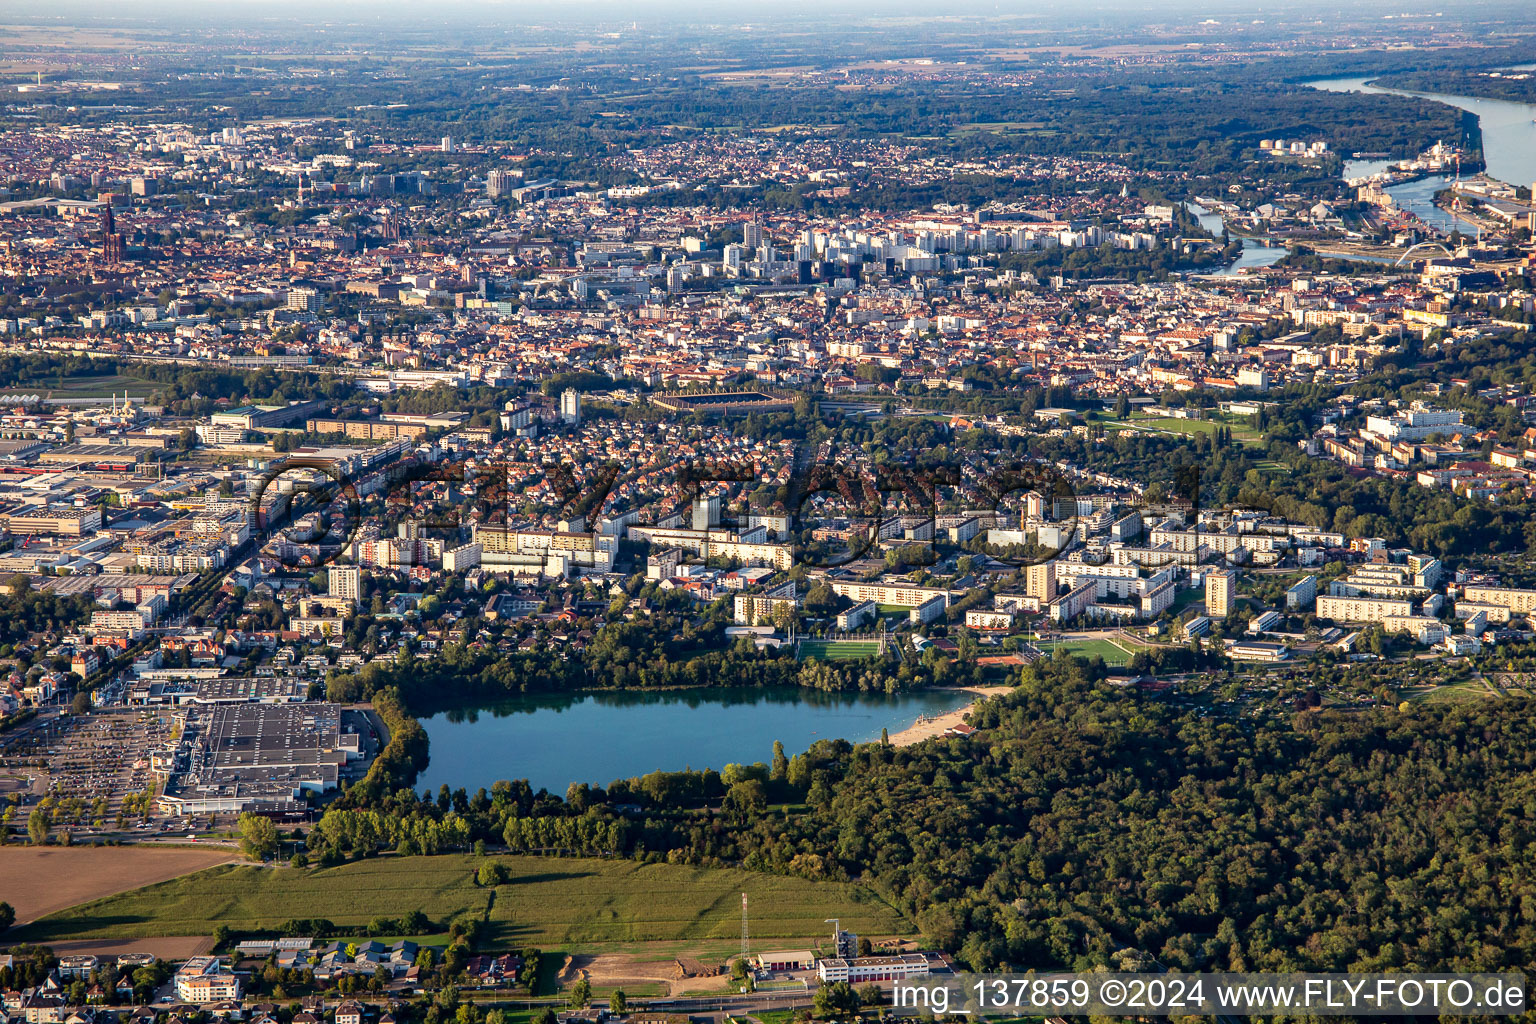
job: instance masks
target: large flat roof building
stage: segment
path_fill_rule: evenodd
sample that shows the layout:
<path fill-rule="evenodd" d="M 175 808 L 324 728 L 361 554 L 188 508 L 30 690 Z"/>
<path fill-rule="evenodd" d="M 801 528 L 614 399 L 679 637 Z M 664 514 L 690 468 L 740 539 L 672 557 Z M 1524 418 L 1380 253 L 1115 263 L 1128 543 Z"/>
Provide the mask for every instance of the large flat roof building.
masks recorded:
<path fill-rule="evenodd" d="M 360 736 L 354 731 L 343 731 L 341 705 L 319 702 L 293 704 L 239 703 L 189 711 L 171 773 L 158 803 L 163 812 L 176 814 L 254 810 L 283 811 L 302 809 L 303 794 L 337 788 L 345 764 L 361 755 Z"/>
<path fill-rule="evenodd" d="M 67 508 L 23 507 L 0 514 L 0 526 L 15 534 L 52 534 L 68 536 L 82 536 L 96 532 L 103 526 L 102 511 L 98 508 Z"/>
<path fill-rule="evenodd" d="M 1406 599 L 1348 596 L 1319 595 L 1316 599 L 1316 613 L 1318 617 L 1339 622 L 1354 623 L 1382 622 L 1388 618 L 1409 616 L 1413 615 L 1413 602 Z"/>

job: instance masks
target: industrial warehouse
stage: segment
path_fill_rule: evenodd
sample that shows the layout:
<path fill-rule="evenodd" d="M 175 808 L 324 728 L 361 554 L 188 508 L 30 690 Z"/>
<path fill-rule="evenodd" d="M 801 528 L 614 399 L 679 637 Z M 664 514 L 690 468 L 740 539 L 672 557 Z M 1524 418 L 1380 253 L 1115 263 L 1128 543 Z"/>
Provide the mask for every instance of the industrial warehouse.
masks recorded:
<path fill-rule="evenodd" d="M 157 803 L 162 814 L 254 812 L 284 816 L 307 812 L 306 793 L 322 793 L 337 788 L 350 766 L 361 769 L 365 760 L 365 733 L 372 734 L 372 727 L 363 716 L 331 703 L 312 702 L 299 704 L 221 704 L 210 707 L 189 704 L 180 714 L 182 728 L 174 752 L 156 755 L 155 767 L 167 777 L 164 791 Z"/>

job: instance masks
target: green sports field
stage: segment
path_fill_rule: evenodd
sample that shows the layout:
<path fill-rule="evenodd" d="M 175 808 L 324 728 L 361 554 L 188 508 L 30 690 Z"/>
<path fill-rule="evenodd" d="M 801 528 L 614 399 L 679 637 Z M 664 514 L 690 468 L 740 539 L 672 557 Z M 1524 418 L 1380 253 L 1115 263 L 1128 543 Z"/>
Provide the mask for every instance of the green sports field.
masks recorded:
<path fill-rule="evenodd" d="M 867 935 L 910 935 L 916 928 L 869 890 L 851 883 L 818 882 L 733 869 L 712 869 L 589 858 L 493 857 L 508 866 L 513 881 L 493 889 L 476 887 L 472 876 L 483 860 L 465 854 L 429 857 L 379 857 L 326 869 L 222 866 L 77 906 L 7 934 L 7 941 L 42 941 L 70 938 L 124 938 L 209 934 L 221 923 L 236 931 L 274 928 L 295 917 L 327 919 L 338 925 L 365 925 L 375 917 L 397 918 L 416 908 L 432 920 L 436 935 L 459 914 L 488 915 L 493 942 L 568 950 L 598 949 L 616 942 L 713 942 L 740 939 L 741 892 L 748 893 L 753 937 L 778 941 L 822 935 L 826 918 L 840 918 L 844 927 Z"/>
<path fill-rule="evenodd" d="M 831 660 L 836 661 L 859 660 L 879 654 L 879 641 L 840 641 L 802 640 L 799 647 L 799 658 L 809 660 Z"/>
<path fill-rule="evenodd" d="M 1048 654 L 1053 653 L 1058 647 L 1065 648 L 1069 654 L 1085 658 L 1101 657 L 1107 666 L 1122 667 L 1128 664 L 1134 652 L 1130 652 L 1115 643 L 1102 639 L 1086 639 L 1067 642 L 1055 641 L 1047 641 L 1035 645 Z"/>
<path fill-rule="evenodd" d="M 1213 434 L 1218 427 L 1227 427 L 1231 429 L 1233 441 L 1243 445 L 1260 442 L 1261 436 L 1258 431 L 1244 422 L 1228 417 L 1194 420 L 1168 416 L 1156 416 L 1137 413 L 1127 420 L 1108 420 L 1103 423 L 1107 431 L 1132 429 L 1192 436 L 1200 434 Z"/>

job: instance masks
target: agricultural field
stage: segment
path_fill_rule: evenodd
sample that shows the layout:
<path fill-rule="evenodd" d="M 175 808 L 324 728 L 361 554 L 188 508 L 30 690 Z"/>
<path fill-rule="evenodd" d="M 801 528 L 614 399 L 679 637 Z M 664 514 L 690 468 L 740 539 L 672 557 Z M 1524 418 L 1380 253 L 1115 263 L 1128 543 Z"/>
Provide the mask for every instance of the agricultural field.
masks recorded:
<path fill-rule="evenodd" d="M 740 942 L 740 893 L 747 892 L 753 936 L 769 940 L 809 939 L 828 930 L 822 921 L 833 916 L 861 935 L 895 935 L 914 931 L 912 924 L 868 890 L 848 883 L 817 882 L 730 869 L 708 869 L 620 860 L 508 856 L 495 858 L 508 866 L 513 880 L 495 888 L 479 888 L 472 879 L 481 859 L 465 855 L 408 858 L 380 857 L 324 869 L 224 866 L 84 904 L 50 916 L 8 937 L 21 941 L 207 934 L 222 923 L 235 930 L 276 927 L 296 916 L 327 919 L 338 925 L 364 925 L 376 917 L 396 918 L 420 909 L 439 931 L 460 914 L 486 915 L 496 944 L 600 952 L 609 943 L 654 942 L 701 944 Z"/>
<path fill-rule="evenodd" d="M 623 861 L 514 858 L 514 875 L 545 868 L 536 887 L 513 888 L 499 897 L 490 919 L 526 942 L 552 947 L 583 946 L 615 941 L 718 940 L 740 943 L 741 893 L 747 893 L 752 936 L 777 940 L 818 936 L 828 931 L 823 922 L 830 917 L 840 918 L 846 928 L 869 935 L 894 935 L 912 929 L 897 912 L 864 887 L 843 883 L 822 883 L 731 869 L 710 869 Z"/>
<path fill-rule="evenodd" d="M 879 641 L 841 641 L 801 640 L 799 648 L 799 657 L 804 660 L 829 660 L 838 661 L 859 660 L 879 654 Z"/>
<path fill-rule="evenodd" d="M 116 847 L 0 846 L 0 899 L 12 904 L 19 925 L 75 905 L 163 881 L 236 859 L 236 851 L 219 847 L 200 848 L 136 846 Z M 206 935 L 207 929 L 195 927 L 190 931 L 170 934 Z"/>

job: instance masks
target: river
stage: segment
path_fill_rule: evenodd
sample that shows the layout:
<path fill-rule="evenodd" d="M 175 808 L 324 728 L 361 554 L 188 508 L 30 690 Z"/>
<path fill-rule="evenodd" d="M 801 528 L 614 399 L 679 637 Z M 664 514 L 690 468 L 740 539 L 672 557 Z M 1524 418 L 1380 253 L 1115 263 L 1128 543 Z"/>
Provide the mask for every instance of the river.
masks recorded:
<path fill-rule="evenodd" d="M 1218 274 L 1225 276 L 1232 276 L 1247 268 L 1271 266 L 1290 251 L 1285 246 L 1268 246 L 1249 239 L 1242 239 L 1242 250 L 1237 259 Z M 1209 210 L 1194 202 L 1186 202 L 1184 206 L 1197 220 L 1203 228 L 1219 239 L 1224 229 L 1224 221 L 1220 214 Z"/>
<path fill-rule="evenodd" d="M 1423 97 L 1477 114 L 1480 123 L 1485 161 L 1489 175 L 1507 183 L 1530 186 L 1536 181 L 1536 104 L 1440 94 L 1411 92 L 1370 85 L 1368 76 L 1316 80 L 1306 83 L 1313 88 L 1339 93 L 1358 92 Z M 1429 226 L 1446 234 L 1459 228 L 1468 233 L 1476 230 L 1475 222 L 1462 220 L 1433 204 L 1434 195 L 1450 185 L 1453 175 L 1431 175 L 1387 188 L 1398 208 L 1412 213 Z M 1264 246 L 1245 240 L 1242 255 L 1221 273 L 1233 275 L 1248 267 L 1269 266 L 1286 254 L 1286 248 Z M 1342 173 L 1346 180 L 1370 176 L 1386 169 L 1394 160 L 1345 160 Z M 1208 231 L 1219 237 L 1222 230 L 1222 217 L 1191 202 L 1185 205 Z M 1526 65 L 1511 70 L 1529 70 Z"/>
<path fill-rule="evenodd" d="M 859 742 L 878 739 L 883 728 L 895 734 L 922 716 L 935 716 L 967 705 L 976 695 L 965 691 L 920 691 L 891 695 L 829 693 L 807 689 L 710 689 L 652 693 L 632 691 L 527 696 L 478 707 L 441 711 L 420 719 L 430 739 L 430 762 L 418 781 L 417 789 L 489 787 L 495 780 L 527 778 L 532 786 L 563 795 L 572 782 L 601 784 L 658 770 L 720 768 L 729 763 L 770 762 L 774 740 L 782 741 L 790 757 L 822 739 L 839 738 Z"/>
<path fill-rule="evenodd" d="M 1481 128 L 1485 161 L 1490 176 L 1512 184 L 1531 185 L 1536 179 L 1536 104 L 1391 89 L 1368 84 L 1370 76 L 1316 80 L 1306 83 L 1313 88 L 1339 93 L 1356 92 L 1423 97 L 1477 114 Z M 1432 228 L 1446 234 L 1458 229 L 1474 234 L 1477 224 L 1457 217 L 1433 204 L 1434 195 L 1450 185 L 1455 176 L 1437 173 L 1387 188 L 1398 208 L 1410 212 Z M 1284 248 L 1261 246 L 1246 241 L 1242 255 L 1222 273 L 1235 274 L 1246 267 L 1271 265 L 1286 254 Z M 1341 175 L 1347 180 L 1367 177 L 1385 170 L 1397 160 L 1345 160 Z M 1220 236 L 1222 218 L 1192 203 L 1187 205 L 1205 228 Z"/>
<path fill-rule="evenodd" d="M 1359 92 L 1428 98 L 1476 114 L 1481 128 L 1484 159 L 1488 175 L 1510 184 L 1530 186 L 1536 175 L 1536 104 L 1443 94 L 1411 92 L 1366 84 L 1371 76 L 1316 80 L 1306 83 L 1311 87 L 1333 92 Z M 1346 170 L 1346 177 L 1353 176 Z"/>
<path fill-rule="evenodd" d="M 1454 175 L 1434 174 L 1387 187 L 1385 191 L 1392 196 L 1397 208 L 1408 211 L 1436 230 L 1449 234 L 1453 230 L 1460 229 L 1465 233 L 1476 233 L 1476 223 L 1459 217 L 1435 205 L 1434 198 L 1436 193 L 1450 186 L 1454 179 Z M 1341 176 L 1347 181 L 1366 178 L 1385 171 L 1399 160 L 1393 159 L 1344 160 Z"/>
<path fill-rule="evenodd" d="M 1536 104 L 1443 94 L 1413 92 L 1369 85 L 1370 76 L 1314 80 L 1306 84 L 1316 89 L 1341 93 L 1356 92 L 1428 98 L 1478 115 L 1488 175 L 1507 183 L 1530 185 L 1536 176 Z M 1468 234 L 1476 232 L 1476 223 L 1458 217 L 1434 204 L 1434 195 L 1452 184 L 1455 175 L 1435 174 L 1386 188 L 1398 208 L 1411 213 L 1435 230 L 1448 234 L 1457 228 Z M 1389 169 L 1396 159 L 1345 160 L 1341 175 L 1346 181 L 1367 177 Z M 1510 70 L 1529 70 L 1526 65 Z"/>

